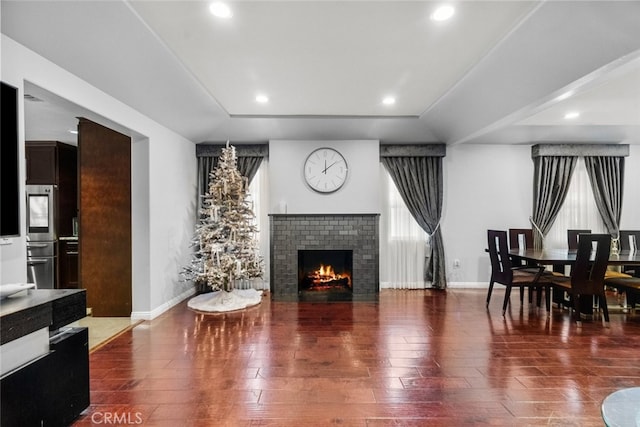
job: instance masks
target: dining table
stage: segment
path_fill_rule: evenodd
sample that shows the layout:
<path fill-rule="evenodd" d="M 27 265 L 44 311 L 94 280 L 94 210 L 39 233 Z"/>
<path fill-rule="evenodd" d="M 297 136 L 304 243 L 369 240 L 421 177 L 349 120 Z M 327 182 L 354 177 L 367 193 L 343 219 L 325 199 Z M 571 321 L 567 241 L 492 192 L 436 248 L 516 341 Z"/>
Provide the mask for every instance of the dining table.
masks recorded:
<path fill-rule="evenodd" d="M 514 262 L 524 262 L 530 265 L 533 264 L 541 266 L 552 266 L 553 270 L 564 274 L 564 269 L 566 265 L 570 266 L 575 263 L 577 251 L 573 250 L 558 248 L 560 249 L 513 249 L 509 251 L 509 255 Z M 633 251 L 625 250 L 614 253 L 610 253 L 609 258 L 608 265 L 615 266 L 640 266 L 640 251 Z M 593 306 L 591 301 L 581 299 L 580 306 L 581 313 L 589 315 L 593 313 Z M 559 304 L 565 305 L 569 304 L 568 300 L 562 296 L 554 294 L 553 301 Z"/>
<path fill-rule="evenodd" d="M 509 251 L 510 257 L 516 261 L 524 261 L 530 263 L 534 263 L 543 266 L 562 266 L 575 264 L 576 258 L 576 250 L 562 249 L 513 249 Z M 631 251 L 627 250 L 610 254 L 608 264 L 614 266 L 631 265 L 640 266 L 640 251 Z"/>

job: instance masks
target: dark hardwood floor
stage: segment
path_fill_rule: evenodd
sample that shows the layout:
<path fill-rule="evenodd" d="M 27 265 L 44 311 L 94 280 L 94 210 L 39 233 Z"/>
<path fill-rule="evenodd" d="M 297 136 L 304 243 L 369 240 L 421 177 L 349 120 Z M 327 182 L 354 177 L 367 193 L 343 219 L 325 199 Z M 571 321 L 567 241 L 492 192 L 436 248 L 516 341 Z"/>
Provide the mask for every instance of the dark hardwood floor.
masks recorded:
<path fill-rule="evenodd" d="M 640 386 L 640 315 L 626 314 L 612 307 L 610 327 L 605 329 L 599 316 L 578 328 L 567 311 L 554 308 L 551 317 L 527 304 L 522 308 L 515 292 L 505 318 L 501 314 L 503 288 L 495 289 L 489 311 L 485 309 L 486 290 L 410 291 L 382 290 L 379 303 L 273 303 L 267 295 L 261 305 L 242 312 L 208 316 L 188 310 L 185 301 L 154 320 L 139 325 L 90 354 L 91 404 L 74 426 L 107 424 L 157 426 L 400 426 L 518 425 L 603 426 L 599 405 L 608 394 L 623 387 Z"/>

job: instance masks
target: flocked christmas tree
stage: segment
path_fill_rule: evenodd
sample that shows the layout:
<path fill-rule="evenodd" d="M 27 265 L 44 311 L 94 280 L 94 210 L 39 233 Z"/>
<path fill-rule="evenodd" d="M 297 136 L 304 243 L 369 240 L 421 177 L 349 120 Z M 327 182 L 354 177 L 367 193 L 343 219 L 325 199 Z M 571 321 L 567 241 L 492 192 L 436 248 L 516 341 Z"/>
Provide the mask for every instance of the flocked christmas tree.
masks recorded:
<path fill-rule="evenodd" d="M 208 190 L 203 199 L 199 222 L 195 229 L 194 243 L 197 248 L 190 266 L 185 267 L 183 274 L 188 279 L 200 284 L 206 284 L 214 290 L 231 292 L 238 280 L 263 277 L 263 260 L 259 255 L 254 212 L 248 189 L 248 180 L 238 172 L 235 148 L 227 143 L 227 147 L 222 149 L 222 153 L 217 166 L 210 174 Z"/>

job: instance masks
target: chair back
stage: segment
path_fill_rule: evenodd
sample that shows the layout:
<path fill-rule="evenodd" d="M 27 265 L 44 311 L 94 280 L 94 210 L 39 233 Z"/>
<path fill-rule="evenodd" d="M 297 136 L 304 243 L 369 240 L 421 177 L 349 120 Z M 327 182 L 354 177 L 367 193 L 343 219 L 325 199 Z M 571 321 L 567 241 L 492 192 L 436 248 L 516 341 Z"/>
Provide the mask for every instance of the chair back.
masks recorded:
<path fill-rule="evenodd" d="M 519 228 L 517 229 L 511 228 L 513 229 L 509 229 L 509 243 L 511 249 L 533 249 L 534 245 L 533 240 L 533 229 L 523 229 Z M 524 240 L 524 246 L 520 248 L 520 236 L 523 236 Z"/>
<path fill-rule="evenodd" d="M 571 250 L 577 250 L 578 248 L 578 238 L 579 234 L 590 234 L 592 230 L 590 230 L 569 229 L 567 232 L 568 249 Z"/>
<path fill-rule="evenodd" d="M 579 238 L 575 264 L 572 268 L 571 281 L 571 286 L 573 291 L 578 294 L 597 295 L 603 294 L 604 290 L 604 279 L 610 254 L 611 244 L 611 236 L 608 234 L 580 234 Z"/>
<path fill-rule="evenodd" d="M 513 273 L 511 269 L 512 265 L 510 257 L 509 257 L 507 241 L 507 232 L 500 230 L 488 230 L 488 249 L 492 268 L 491 279 L 492 281 L 504 284 L 510 284 L 513 279 Z"/>
<path fill-rule="evenodd" d="M 629 251 L 633 249 L 640 252 L 640 230 L 620 230 L 619 234 L 620 248 L 622 250 Z"/>

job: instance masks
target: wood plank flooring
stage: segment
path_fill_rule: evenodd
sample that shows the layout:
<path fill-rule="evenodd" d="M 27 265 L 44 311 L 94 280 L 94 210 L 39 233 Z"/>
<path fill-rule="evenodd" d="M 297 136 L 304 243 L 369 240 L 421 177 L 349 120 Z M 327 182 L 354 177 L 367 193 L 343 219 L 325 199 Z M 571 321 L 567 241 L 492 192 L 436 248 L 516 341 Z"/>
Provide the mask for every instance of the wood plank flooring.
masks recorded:
<path fill-rule="evenodd" d="M 566 310 L 553 309 L 551 317 L 529 305 L 520 306 L 516 292 L 506 317 L 501 316 L 502 288 L 495 289 L 489 310 L 485 309 L 486 290 L 382 290 L 379 303 L 287 303 L 270 301 L 268 294 L 261 305 L 245 311 L 220 315 L 200 314 L 187 309 L 185 301 L 156 319 L 138 325 L 90 354 L 91 404 L 74 426 L 109 424 L 159 426 L 375 426 L 546 425 L 603 426 L 599 405 L 608 394 L 623 387 L 640 386 L 640 316 L 612 310 L 610 327 L 604 328 L 599 315 L 577 327 Z"/>

